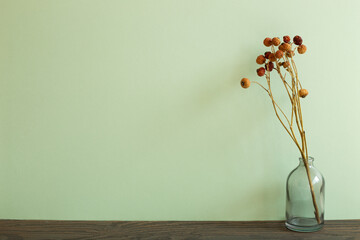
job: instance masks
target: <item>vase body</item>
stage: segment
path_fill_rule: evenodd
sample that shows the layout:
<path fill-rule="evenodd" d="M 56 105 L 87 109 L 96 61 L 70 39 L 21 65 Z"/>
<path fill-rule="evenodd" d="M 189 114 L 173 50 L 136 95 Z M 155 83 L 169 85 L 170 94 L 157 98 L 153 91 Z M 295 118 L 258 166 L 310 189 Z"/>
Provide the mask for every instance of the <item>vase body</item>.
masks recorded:
<path fill-rule="evenodd" d="M 305 163 L 301 157 L 299 160 L 299 164 L 289 175 L 287 179 L 286 190 L 286 227 L 291 230 L 301 232 L 312 232 L 322 229 L 324 222 L 324 205 L 325 183 L 324 178 L 318 169 L 315 168 L 313 164 L 314 159 L 310 156 Z M 312 185 L 312 190 L 310 186 L 308 173 L 310 174 L 310 178 Z M 317 211 L 315 210 L 317 206 Z"/>

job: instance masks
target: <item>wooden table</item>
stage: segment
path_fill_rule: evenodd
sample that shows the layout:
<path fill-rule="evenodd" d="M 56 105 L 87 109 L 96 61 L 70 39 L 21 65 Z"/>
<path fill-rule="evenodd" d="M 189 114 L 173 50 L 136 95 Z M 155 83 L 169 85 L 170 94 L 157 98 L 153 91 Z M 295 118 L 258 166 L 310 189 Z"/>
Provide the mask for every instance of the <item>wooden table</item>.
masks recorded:
<path fill-rule="evenodd" d="M 0 240 L 9 240 L 32 239 L 40 240 L 45 239 L 67 239 L 71 240 L 82 239 L 103 239 L 107 240 L 112 239 L 184 239 L 220 239 L 231 240 L 229 239 L 244 240 L 259 239 L 264 240 L 268 239 L 279 240 L 321 239 L 332 240 L 351 240 L 360 239 L 360 220 L 336 220 L 326 221 L 323 229 L 317 232 L 311 233 L 298 233 L 287 230 L 284 226 L 284 221 L 262 221 L 246 222 L 224 221 L 127 221 L 55 221 L 33 220 L 0 220 Z"/>

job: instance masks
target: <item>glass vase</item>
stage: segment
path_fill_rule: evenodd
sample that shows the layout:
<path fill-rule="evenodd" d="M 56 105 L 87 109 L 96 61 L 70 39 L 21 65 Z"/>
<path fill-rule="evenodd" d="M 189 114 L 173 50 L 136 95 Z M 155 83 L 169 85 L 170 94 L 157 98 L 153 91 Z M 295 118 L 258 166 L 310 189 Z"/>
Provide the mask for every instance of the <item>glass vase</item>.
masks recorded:
<path fill-rule="evenodd" d="M 324 178 L 318 169 L 315 168 L 313 164 L 314 159 L 308 156 L 308 160 L 304 161 L 303 158 L 299 158 L 299 165 L 292 171 L 290 173 L 287 179 L 286 190 L 286 227 L 291 230 L 301 232 L 312 232 L 320 230 L 323 226 L 324 222 L 324 197 L 325 183 Z"/>

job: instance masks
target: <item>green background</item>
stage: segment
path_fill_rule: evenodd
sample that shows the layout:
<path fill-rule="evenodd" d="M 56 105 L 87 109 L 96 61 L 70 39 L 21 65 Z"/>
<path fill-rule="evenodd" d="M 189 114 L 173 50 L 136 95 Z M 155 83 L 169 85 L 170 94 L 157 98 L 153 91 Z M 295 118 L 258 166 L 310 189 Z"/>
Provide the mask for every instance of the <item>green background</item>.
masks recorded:
<path fill-rule="evenodd" d="M 304 125 L 307 132 L 310 155 L 315 158 L 315 164 L 326 177 L 325 219 L 360 218 L 359 133 L 360 110 L 359 105 L 360 83 L 359 76 L 360 54 L 359 44 L 360 34 L 357 28 L 360 24 L 360 1 L 310 1 L 160 0 L 126 0 L 122 1 L 98 0 L 0 0 L 0 219 L 148 220 L 270 220 L 285 219 L 285 184 L 287 175 L 298 163 L 299 153 L 275 117 L 269 98 L 261 88 L 254 86 L 245 91 L 238 83 L 243 76 L 264 82 L 263 78 L 256 77 L 255 57 L 267 51 L 262 42 L 266 36 L 301 35 L 309 51 L 303 55 L 295 55 L 302 85 L 309 90 L 309 96 L 303 100 Z M 278 102 L 286 108 L 287 100 L 281 85 L 273 81 Z"/>

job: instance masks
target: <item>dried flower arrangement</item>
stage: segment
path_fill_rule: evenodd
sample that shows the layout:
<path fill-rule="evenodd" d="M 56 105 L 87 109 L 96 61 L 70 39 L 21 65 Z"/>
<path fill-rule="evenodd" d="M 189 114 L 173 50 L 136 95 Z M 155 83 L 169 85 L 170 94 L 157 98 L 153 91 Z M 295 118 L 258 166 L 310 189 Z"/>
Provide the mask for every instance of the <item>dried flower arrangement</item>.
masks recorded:
<path fill-rule="evenodd" d="M 306 46 L 302 44 L 304 40 L 299 36 L 295 36 L 292 43 L 289 36 L 283 36 L 283 42 L 277 37 L 264 39 L 263 43 L 266 47 L 270 47 L 270 51 L 265 52 L 264 55 L 259 55 L 256 59 L 256 63 L 264 66 L 257 69 L 257 75 L 261 77 L 265 75 L 267 84 L 267 88 L 257 81 L 251 81 L 247 78 L 242 78 L 240 83 L 243 88 L 249 88 L 251 83 L 255 83 L 265 90 L 271 99 L 274 110 L 277 117 L 299 150 L 303 160 L 306 171 L 311 192 L 312 199 L 315 210 L 315 215 L 316 219 L 320 224 L 320 218 L 313 187 L 311 180 L 310 171 L 308 163 L 308 152 L 305 132 L 303 122 L 300 98 L 304 98 L 308 95 L 308 91 L 302 87 L 299 78 L 297 69 L 295 64 L 294 57 L 296 49 L 299 54 L 304 54 L 308 50 Z M 270 72 L 274 70 L 277 72 L 283 84 L 289 98 L 291 105 L 291 117 L 289 118 L 277 103 L 274 98 L 271 87 Z M 294 129 L 294 122 L 299 133 L 300 139 L 296 136 Z M 290 84 L 286 79 L 287 72 L 291 79 Z"/>

